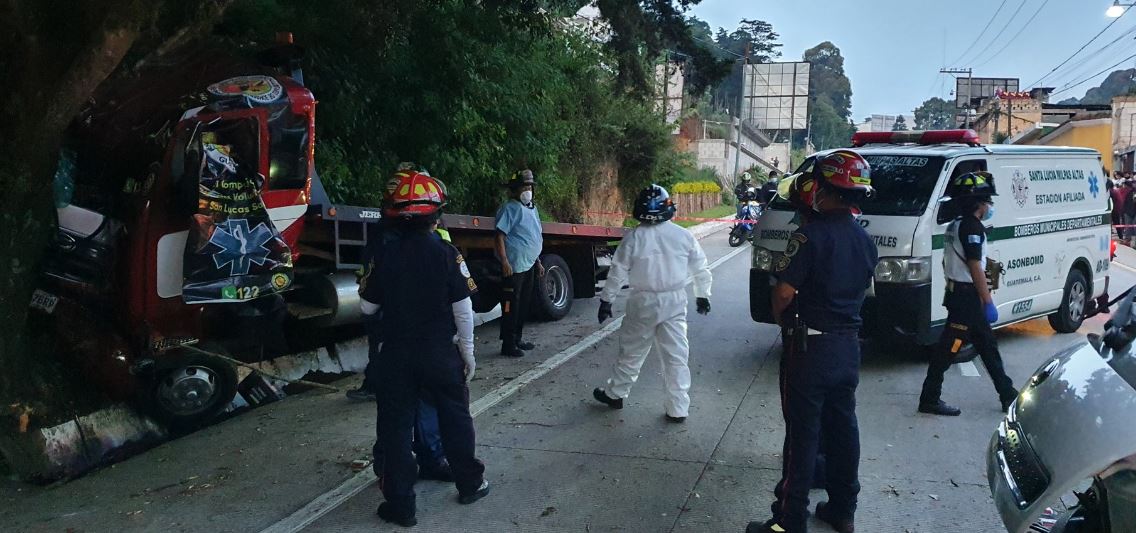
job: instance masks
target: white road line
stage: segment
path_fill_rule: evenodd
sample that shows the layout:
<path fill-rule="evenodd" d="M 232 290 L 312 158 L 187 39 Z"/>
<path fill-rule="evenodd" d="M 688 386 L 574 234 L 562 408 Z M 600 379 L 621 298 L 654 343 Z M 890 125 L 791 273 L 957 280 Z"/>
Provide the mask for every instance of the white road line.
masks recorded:
<path fill-rule="evenodd" d="M 976 366 L 973 361 L 967 361 L 957 365 L 959 368 L 963 376 L 970 377 L 979 377 L 980 375 L 978 370 Z"/>
<path fill-rule="evenodd" d="M 1136 273 L 1136 268 L 1131 267 L 1123 264 L 1116 261 L 1112 261 L 1110 266 L 1120 267 L 1121 268 L 1133 273 Z"/>
<path fill-rule="evenodd" d="M 602 328 L 522 374 L 490 392 L 470 405 L 471 415 L 475 417 L 516 393 L 529 384 L 555 369 L 618 330 L 624 319 L 620 316 Z M 261 533 L 294 533 L 304 529 L 377 481 L 374 472 L 369 468 L 351 477 L 337 487 L 321 495 L 284 519 L 261 531 Z M 709 268 L 714 269 L 746 250 L 746 246 L 734 250 L 710 264 Z"/>

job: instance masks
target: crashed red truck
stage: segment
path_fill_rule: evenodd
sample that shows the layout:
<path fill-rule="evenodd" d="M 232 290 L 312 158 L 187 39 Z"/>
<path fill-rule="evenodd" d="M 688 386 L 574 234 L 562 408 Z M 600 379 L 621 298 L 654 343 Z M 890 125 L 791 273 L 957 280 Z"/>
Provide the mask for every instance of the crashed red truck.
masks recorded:
<path fill-rule="evenodd" d="M 237 373 L 230 363 L 187 346 L 252 362 L 287 352 L 286 337 L 307 336 L 361 321 L 356 281 L 364 247 L 381 213 L 377 207 L 334 205 L 329 199 L 314 166 L 316 101 L 295 68 L 291 77 L 270 73 L 232 77 L 210 85 L 201 104 L 172 116 L 157 133 L 132 124 L 140 146 L 151 145 L 150 160 L 138 146 L 124 158 L 121 141 L 108 150 L 95 126 L 111 112 L 91 110 L 56 180 L 71 166 L 76 178 L 63 177 L 63 190 L 74 180 L 74 197 L 60 204 L 58 240 L 49 252 L 42 284 L 33 299 L 33 327 L 44 328 L 73 362 L 113 400 L 133 400 L 140 408 L 176 427 L 193 427 L 206 421 L 231 402 L 237 391 Z M 554 321 L 567 314 L 574 298 L 595 296 L 596 283 L 605 275 L 610 243 L 623 237 L 621 228 L 545 222 L 542 260 L 548 271 L 536 301 L 537 314 Z M 442 220 L 469 263 L 481 291 L 474 302 L 477 312 L 492 311 L 500 297 L 500 268 L 493 256 L 494 222 L 492 217 L 447 215 Z M 84 182 L 108 167 L 128 176 L 118 192 Z M 279 66 L 295 66 L 292 58 Z"/>

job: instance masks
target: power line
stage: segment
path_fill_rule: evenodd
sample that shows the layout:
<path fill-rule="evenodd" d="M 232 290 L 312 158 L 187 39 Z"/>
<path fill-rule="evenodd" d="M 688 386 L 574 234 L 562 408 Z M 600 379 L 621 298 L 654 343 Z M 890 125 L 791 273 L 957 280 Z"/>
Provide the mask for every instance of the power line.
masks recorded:
<path fill-rule="evenodd" d="M 1072 84 L 1068 84 L 1060 89 L 1053 92 L 1051 95 L 1063 93 L 1075 88 L 1087 82 L 1100 75 L 1108 72 L 1129 60 L 1136 59 L 1136 54 L 1134 54 L 1100 71 L 1077 82 Z"/>
<path fill-rule="evenodd" d="M 1075 52 L 1043 76 L 1033 83 L 1026 85 L 1026 87 L 1034 87 L 1039 83 L 1045 80 L 1050 75 L 1066 64 L 1086 48 L 1093 42 L 1102 35 L 1121 19 L 1130 10 L 1126 9 L 1121 15 L 1121 16 L 1114 19 L 1102 30 L 1083 45 Z"/>
<path fill-rule="evenodd" d="M 994 38 L 991 44 L 997 41 L 1001 36 L 1010 26 L 1029 0 L 1022 0 L 1022 2 L 1009 18 L 1006 23 Z M 987 48 L 978 54 L 970 63 L 975 63 L 991 48 Z"/>
<path fill-rule="evenodd" d="M 1062 86 L 1066 81 L 1080 77 L 1084 72 L 1098 67 L 1105 62 L 1109 60 L 1105 52 L 1126 38 L 1130 35 L 1136 32 L 1136 26 L 1125 32 L 1109 43 L 1092 52 L 1087 57 L 1093 58 L 1076 63 L 1054 77 L 1050 79 L 1050 84 L 1056 86 Z"/>
<path fill-rule="evenodd" d="M 1019 30 L 1006 44 L 985 61 L 975 66 L 976 67 L 984 65 L 992 61 L 1000 55 L 1007 48 L 1016 41 L 1016 40 L 1029 26 L 1036 18 L 1044 8 L 1048 4 L 1050 0 L 1045 0 L 1034 13 Z"/>
<path fill-rule="evenodd" d="M 972 40 L 970 46 L 951 64 L 959 64 L 960 61 L 969 54 L 985 34 L 1004 7 L 1009 0 L 1002 0 L 1000 5 L 985 26 L 976 37 Z"/>

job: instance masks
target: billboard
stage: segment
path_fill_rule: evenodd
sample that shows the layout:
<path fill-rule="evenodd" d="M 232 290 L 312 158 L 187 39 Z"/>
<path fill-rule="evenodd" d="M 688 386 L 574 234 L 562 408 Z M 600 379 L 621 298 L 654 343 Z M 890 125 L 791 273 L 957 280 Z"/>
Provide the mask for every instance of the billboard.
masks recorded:
<path fill-rule="evenodd" d="M 1016 78 L 967 78 L 961 77 L 956 79 L 956 109 L 974 109 L 978 107 L 983 99 L 993 98 L 999 92 L 1015 93 L 1019 91 L 1020 79 Z"/>
<path fill-rule="evenodd" d="M 758 128 L 764 130 L 807 129 L 810 64 L 806 62 L 794 62 L 792 63 L 767 63 L 746 65 L 744 81 L 744 101 L 742 116 Z"/>

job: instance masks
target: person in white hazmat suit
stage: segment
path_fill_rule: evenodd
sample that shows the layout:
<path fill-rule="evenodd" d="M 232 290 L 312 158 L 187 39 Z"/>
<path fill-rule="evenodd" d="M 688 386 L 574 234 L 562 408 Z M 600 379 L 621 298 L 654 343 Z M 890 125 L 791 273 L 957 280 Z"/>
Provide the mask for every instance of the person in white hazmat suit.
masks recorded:
<path fill-rule="evenodd" d="M 628 232 L 616 250 L 602 294 L 598 317 L 601 324 L 612 315 L 612 302 L 625 283 L 630 283 L 631 293 L 627 302 L 626 313 L 619 331 L 620 355 L 604 388 L 597 388 L 592 392 L 595 399 L 615 409 L 621 409 L 649 353 L 655 350 L 661 357 L 667 394 L 665 405 L 667 421 L 683 423 L 688 415 L 690 378 L 686 315 L 688 302 L 686 287 L 693 279 L 697 310 L 701 314 L 709 314 L 712 278 L 704 252 L 692 233 L 670 221 L 676 209 L 666 190 L 659 185 L 651 185 L 638 194 L 633 214 L 642 224 Z"/>

